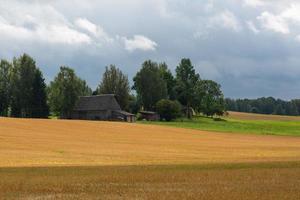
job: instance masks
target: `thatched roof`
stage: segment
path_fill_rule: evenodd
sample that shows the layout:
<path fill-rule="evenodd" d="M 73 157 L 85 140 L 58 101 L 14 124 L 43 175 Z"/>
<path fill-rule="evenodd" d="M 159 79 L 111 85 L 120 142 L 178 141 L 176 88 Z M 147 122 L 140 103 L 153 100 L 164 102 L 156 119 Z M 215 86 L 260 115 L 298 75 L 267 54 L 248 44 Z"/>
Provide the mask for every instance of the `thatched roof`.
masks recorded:
<path fill-rule="evenodd" d="M 89 111 L 108 110 L 121 110 L 120 106 L 116 100 L 115 97 L 115 95 L 111 94 L 104 94 L 106 95 L 88 96 L 80 97 L 74 109 L 74 111 Z"/>

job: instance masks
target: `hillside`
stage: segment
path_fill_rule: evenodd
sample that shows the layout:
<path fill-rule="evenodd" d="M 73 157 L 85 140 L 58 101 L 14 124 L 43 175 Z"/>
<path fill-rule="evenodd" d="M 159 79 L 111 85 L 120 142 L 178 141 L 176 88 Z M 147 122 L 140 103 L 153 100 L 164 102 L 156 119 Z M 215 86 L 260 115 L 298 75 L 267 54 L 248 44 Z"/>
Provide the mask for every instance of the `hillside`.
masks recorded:
<path fill-rule="evenodd" d="M 300 156 L 300 137 L 285 137 L 231 134 L 210 132 L 161 126 L 136 124 L 109 122 L 83 121 L 51 120 L 40 120 L 22 119 L 0 118 L 0 166 L 49 166 L 72 165 L 83 165 L 87 166 L 98 165 L 132 165 L 155 164 L 192 164 L 229 162 L 262 161 L 290 161 L 299 160 Z"/>
<path fill-rule="evenodd" d="M 0 118 L 0 199 L 84 199 L 138 199 L 231 199 L 235 200 L 244 199 L 298 199 L 300 192 L 299 188 L 300 160 L 300 137 L 270 136 L 213 132 L 163 126 L 109 122 L 54 120 L 43 120 Z"/>

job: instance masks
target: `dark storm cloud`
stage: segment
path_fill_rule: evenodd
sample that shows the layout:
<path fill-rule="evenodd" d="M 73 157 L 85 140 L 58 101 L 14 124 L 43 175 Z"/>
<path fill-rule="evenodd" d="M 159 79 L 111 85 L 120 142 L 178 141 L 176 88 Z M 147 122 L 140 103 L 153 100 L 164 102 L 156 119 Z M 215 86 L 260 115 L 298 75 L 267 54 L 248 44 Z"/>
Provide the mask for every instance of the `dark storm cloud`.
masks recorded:
<path fill-rule="evenodd" d="M 106 65 L 115 64 L 132 78 L 144 60 L 151 59 L 159 62 L 165 61 L 173 71 L 182 57 L 190 57 L 201 77 L 215 80 L 221 83 L 226 96 L 231 97 L 248 97 L 273 96 L 286 99 L 300 97 L 300 80 L 300 61 L 299 57 L 300 47 L 300 5 L 295 1 L 280 1 L 248 0 L 229 0 L 223 1 L 203 0 L 199 1 L 187 0 L 182 1 L 176 0 L 133 0 L 121 1 L 117 0 L 103 1 L 95 1 L 91 0 L 83 1 L 60 1 L 56 0 L 46 1 L 14 1 L 3 0 L 0 4 L 0 57 L 10 59 L 24 52 L 28 53 L 34 57 L 44 73 L 47 81 L 52 80 L 61 65 L 67 65 L 75 68 L 77 73 L 89 83 L 94 89 L 97 85 Z"/>

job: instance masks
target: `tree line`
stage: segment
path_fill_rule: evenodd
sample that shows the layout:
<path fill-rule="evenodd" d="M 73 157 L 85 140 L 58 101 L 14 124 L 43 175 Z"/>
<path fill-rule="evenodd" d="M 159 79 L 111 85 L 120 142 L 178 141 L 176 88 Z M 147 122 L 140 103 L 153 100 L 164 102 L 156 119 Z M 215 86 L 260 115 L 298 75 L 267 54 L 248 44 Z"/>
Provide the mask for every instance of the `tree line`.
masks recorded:
<path fill-rule="evenodd" d="M 207 116 L 222 115 L 225 110 L 225 101 L 219 84 L 211 80 L 202 80 L 189 59 L 183 58 L 176 68 L 175 75 L 171 72 L 166 63 L 159 63 L 148 60 L 143 63 L 140 70 L 136 74 L 133 79 L 133 86 L 131 87 L 127 76 L 120 69 L 113 65 L 107 66 L 99 84 L 95 91 L 90 88 L 86 81 L 77 76 L 75 72 L 72 68 L 65 66 L 61 66 L 60 70 L 53 80 L 47 86 L 41 70 L 37 66 L 33 58 L 26 54 L 24 54 L 17 58 L 14 58 L 12 62 L 5 60 L 1 60 L 0 65 L 0 116 L 5 116 L 29 118 L 47 118 L 50 114 L 64 118 L 69 118 L 77 101 L 80 96 L 85 96 L 103 94 L 115 94 L 118 101 L 122 109 L 134 113 L 143 110 L 159 112 L 164 119 L 168 121 L 180 116 L 180 113 L 184 113 L 188 118 L 192 117 L 193 112 L 202 113 Z"/>
<path fill-rule="evenodd" d="M 11 63 L 5 60 L 1 60 L 0 65 L 0 112 L 1 116 L 23 117 L 26 118 L 30 117 L 35 118 L 39 118 L 48 117 L 49 111 L 47 100 L 46 85 L 41 71 L 37 68 L 34 60 L 28 56 L 25 55 L 18 58 L 14 58 Z"/>
<path fill-rule="evenodd" d="M 248 99 L 238 99 L 236 100 L 227 98 L 226 100 L 225 98 L 226 109 L 230 111 L 245 112 L 262 114 L 266 114 L 285 115 L 296 116 L 300 115 L 300 99 L 296 99 L 289 101 L 285 101 L 280 99 L 276 99 L 272 97 L 266 97 L 268 98 Z"/>

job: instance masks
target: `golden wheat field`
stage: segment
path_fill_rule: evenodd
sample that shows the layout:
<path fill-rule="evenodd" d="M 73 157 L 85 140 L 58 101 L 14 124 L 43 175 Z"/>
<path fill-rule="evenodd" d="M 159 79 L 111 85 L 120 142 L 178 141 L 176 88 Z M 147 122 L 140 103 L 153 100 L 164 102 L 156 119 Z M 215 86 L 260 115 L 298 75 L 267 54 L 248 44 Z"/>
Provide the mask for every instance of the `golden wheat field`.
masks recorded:
<path fill-rule="evenodd" d="M 276 115 L 258 114 L 251 113 L 235 112 L 231 111 L 227 113 L 229 114 L 228 116 L 229 118 L 241 120 L 258 120 L 275 121 L 300 121 L 300 117 L 298 116 L 292 116 Z"/>
<path fill-rule="evenodd" d="M 202 199 L 300 199 L 300 137 L 245 135 L 201 131 L 160 126 L 112 122 L 22 119 L 0 118 L 0 199 Z"/>
<path fill-rule="evenodd" d="M 80 121 L 54 120 L 36 120 L 0 118 L 0 166 L 6 167 L 23 166 L 35 166 L 94 165 L 115 165 L 180 164 L 193 164 L 231 162 L 284 161 L 300 160 L 300 137 L 269 136 L 245 135 L 207 132 L 194 130 L 173 128 L 157 126 L 112 122 Z"/>

